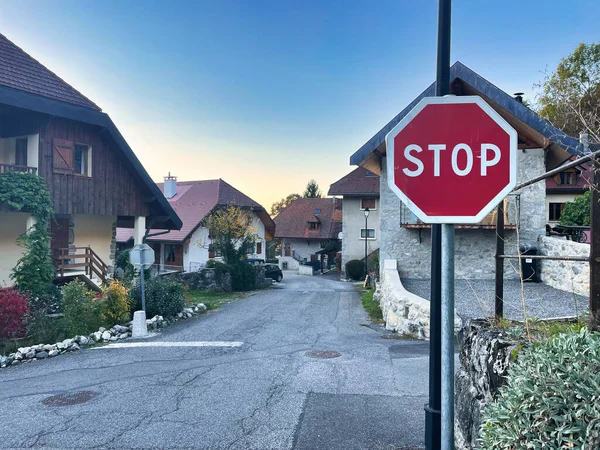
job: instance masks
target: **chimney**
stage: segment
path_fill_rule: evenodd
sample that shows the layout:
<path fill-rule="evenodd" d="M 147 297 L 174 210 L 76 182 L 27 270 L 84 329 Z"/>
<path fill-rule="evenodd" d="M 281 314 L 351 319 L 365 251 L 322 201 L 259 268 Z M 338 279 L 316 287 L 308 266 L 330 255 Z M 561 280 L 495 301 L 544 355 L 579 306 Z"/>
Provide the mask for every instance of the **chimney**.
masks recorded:
<path fill-rule="evenodd" d="M 586 132 L 581 132 L 580 135 L 579 140 L 582 146 L 583 152 L 584 154 L 588 154 L 592 152 L 590 151 L 589 146 L 589 134 Z"/>
<path fill-rule="evenodd" d="M 167 199 L 170 199 L 174 197 L 177 193 L 177 177 L 173 176 L 171 176 L 169 171 L 168 176 L 164 177 L 164 194 Z"/>
<path fill-rule="evenodd" d="M 518 103 L 523 103 L 523 97 L 524 93 L 520 92 L 513 94 L 516 101 L 520 102 Z"/>

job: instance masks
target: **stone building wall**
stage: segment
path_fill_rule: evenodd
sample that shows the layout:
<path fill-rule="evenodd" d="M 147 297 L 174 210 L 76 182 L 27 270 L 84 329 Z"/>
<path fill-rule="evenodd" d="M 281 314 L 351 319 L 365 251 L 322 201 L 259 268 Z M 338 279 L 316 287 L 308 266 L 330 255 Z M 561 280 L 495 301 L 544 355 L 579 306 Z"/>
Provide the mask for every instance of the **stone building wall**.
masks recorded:
<path fill-rule="evenodd" d="M 589 296 L 590 280 L 590 266 L 588 262 L 576 262 L 562 261 L 542 260 L 541 265 L 541 276 L 543 282 L 555 288 L 568 292 L 586 296 Z M 590 245 L 571 241 L 565 239 L 565 238 L 542 236 L 540 249 L 542 255 L 561 256 L 580 256 L 589 257 L 590 253 Z"/>
<path fill-rule="evenodd" d="M 431 233 L 430 229 L 409 229 L 401 226 L 401 201 L 388 187 L 386 161 L 385 157 L 382 161 L 380 196 L 380 226 L 381 232 L 380 261 L 396 258 L 401 278 L 430 278 L 430 265 Z M 456 277 L 470 279 L 493 279 L 495 271 L 495 259 L 496 236 L 495 230 L 473 229 L 457 229 L 455 237 L 456 259 Z M 539 237 L 545 234 L 545 183 L 536 183 L 517 192 L 509 197 L 507 210 L 510 217 L 515 217 L 517 209 L 519 212 L 520 224 L 518 240 L 521 246 L 539 246 Z M 545 172 L 544 151 L 540 149 L 529 149 L 518 152 L 518 182 L 526 181 Z M 507 254 L 516 254 L 517 246 L 517 232 L 506 230 L 506 248 Z M 505 278 L 512 279 L 518 278 L 518 272 L 513 262 L 505 261 Z"/>

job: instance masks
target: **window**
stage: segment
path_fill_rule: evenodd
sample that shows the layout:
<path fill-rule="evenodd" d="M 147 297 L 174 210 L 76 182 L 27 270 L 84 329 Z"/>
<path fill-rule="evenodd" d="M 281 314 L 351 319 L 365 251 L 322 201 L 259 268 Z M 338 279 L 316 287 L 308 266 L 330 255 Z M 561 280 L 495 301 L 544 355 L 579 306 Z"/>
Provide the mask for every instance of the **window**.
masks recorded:
<path fill-rule="evenodd" d="M 257 242 L 256 245 L 256 254 L 261 254 L 262 252 L 262 242 Z"/>
<path fill-rule="evenodd" d="M 369 210 L 375 210 L 376 208 L 376 199 L 374 198 L 362 198 L 361 201 L 361 208 L 359 209 L 363 210 L 367 208 L 369 208 Z"/>
<path fill-rule="evenodd" d="M 558 175 L 560 175 L 560 180 L 559 184 L 564 185 L 570 185 L 574 184 L 574 173 L 572 172 L 562 172 Z"/>
<path fill-rule="evenodd" d="M 317 230 L 318 228 L 319 223 L 313 222 L 309 222 L 309 229 L 312 230 Z"/>
<path fill-rule="evenodd" d="M 27 166 L 27 138 L 17 138 L 15 145 L 15 165 L 20 166 Z"/>
<path fill-rule="evenodd" d="M 564 205 L 564 203 L 549 203 L 549 221 L 559 221 L 561 216 Z"/>
<path fill-rule="evenodd" d="M 90 152 L 89 147 L 85 145 L 76 144 L 74 145 L 73 162 L 73 169 L 75 174 L 87 176 L 91 176 L 89 168 L 89 160 Z"/>
<path fill-rule="evenodd" d="M 322 211 L 318 208 L 316 209 L 315 209 L 314 213 L 315 215 L 319 215 L 321 212 Z"/>
<path fill-rule="evenodd" d="M 166 244 L 165 247 L 165 262 L 170 265 L 173 265 L 176 261 L 176 247 L 173 245 Z"/>
<path fill-rule="evenodd" d="M 71 141 L 60 139 L 53 139 L 53 172 L 63 174 L 73 174 L 91 177 L 91 149 L 88 145 L 75 144 Z"/>
<path fill-rule="evenodd" d="M 370 229 L 364 230 L 366 229 L 361 229 L 361 239 L 365 239 L 365 235 L 369 236 L 366 238 L 368 239 L 375 239 L 375 231 L 374 229 Z"/>

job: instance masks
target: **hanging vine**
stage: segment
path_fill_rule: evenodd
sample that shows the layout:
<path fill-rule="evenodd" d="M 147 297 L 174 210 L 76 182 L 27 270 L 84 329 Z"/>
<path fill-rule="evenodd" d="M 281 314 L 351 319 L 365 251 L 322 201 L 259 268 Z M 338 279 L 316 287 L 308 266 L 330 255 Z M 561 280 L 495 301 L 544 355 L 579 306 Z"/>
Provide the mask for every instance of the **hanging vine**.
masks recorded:
<path fill-rule="evenodd" d="M 7 172 L 0 175 L 0 205 L 5 203 L 11 210 L 30 213 L 37 222 L 33 227 L 17 239 L 18 244 L 26 248 L 26 252 L 18 261 L 11 274 L 11 278 L 15 283 L 18 290 L 35 298 L 42 298 L 52 294 L 55 271 L 52 261 L 49 244 L 50 238 L 48 231 L 50 220 L 53 214 L 53 207 L 50 193 L 44 181 L 38 176 L 33 174 L 16 172 Z"/>

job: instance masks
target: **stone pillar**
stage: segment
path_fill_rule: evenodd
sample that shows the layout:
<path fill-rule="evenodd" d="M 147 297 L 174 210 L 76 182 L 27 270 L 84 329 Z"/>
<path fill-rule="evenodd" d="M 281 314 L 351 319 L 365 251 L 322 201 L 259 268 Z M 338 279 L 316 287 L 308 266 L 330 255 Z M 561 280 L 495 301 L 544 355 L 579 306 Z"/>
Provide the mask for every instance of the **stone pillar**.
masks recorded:
<path fill-rule="evenodd" d="M 134 245 L 142 244 L 142 241 L 145 234 L 146 228 L 146 217 L 142 216 L 137 216 L 134 221 Z"/>
<path fill-rule="evenodd" d="M 29 216 L 26 220 L 26 230 L 24 230 L 28 233 L 32 231 L 33 231 L 33 227 L 36 225 L 37 221 L 35 217 L 31 216 Z"/>

